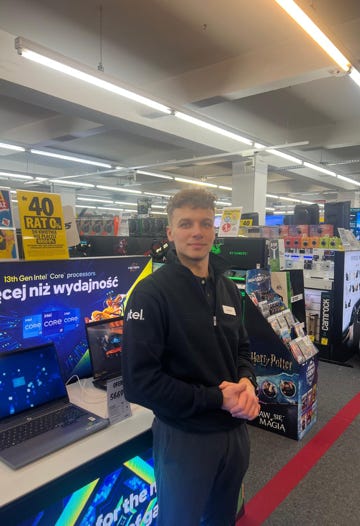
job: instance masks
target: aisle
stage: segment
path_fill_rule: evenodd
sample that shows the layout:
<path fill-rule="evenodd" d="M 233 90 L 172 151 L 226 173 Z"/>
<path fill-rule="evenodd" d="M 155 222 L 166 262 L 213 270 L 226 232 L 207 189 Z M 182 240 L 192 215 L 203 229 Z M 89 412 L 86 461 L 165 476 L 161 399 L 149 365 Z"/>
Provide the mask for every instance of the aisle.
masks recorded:
<path fill-rule="evenodd" d="M 312 430 L 299 442 L 250 426 L 249 430 L 252 443 L 251 466 L 245 480 L 245 516 L 237 522 L 237 526 L 256 526 L 262 524 L 270 526 L 300 525 L 351 526 L 360 524 L 360 513 L 358 505 L 358 489 L 360 485 L 360 446 L 359 442 L 360 430 L 360 358 L 354 357 L 351 361 L 353 368 L 321 362 L 319 366 L 318 421 Z"/>

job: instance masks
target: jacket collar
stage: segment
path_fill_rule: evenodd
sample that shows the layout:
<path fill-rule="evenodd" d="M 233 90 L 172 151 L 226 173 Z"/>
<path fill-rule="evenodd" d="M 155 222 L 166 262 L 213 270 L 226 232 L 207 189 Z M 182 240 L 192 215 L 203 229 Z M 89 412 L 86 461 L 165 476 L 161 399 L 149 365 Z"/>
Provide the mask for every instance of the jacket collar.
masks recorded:
<path fill-rule="evenodd" d="M 214 254 L 210 252 L 209 257 L 209 263 L 214 272 L 214 275 L 224 274 L 223 273 L 230 268 L 230 264 L 226 259 L 219 255 Z M 168 250 L 166 257 L 166 263 L 171 264 L 178 264 L 182 266 L 177 256 L 174 247 Z"/>

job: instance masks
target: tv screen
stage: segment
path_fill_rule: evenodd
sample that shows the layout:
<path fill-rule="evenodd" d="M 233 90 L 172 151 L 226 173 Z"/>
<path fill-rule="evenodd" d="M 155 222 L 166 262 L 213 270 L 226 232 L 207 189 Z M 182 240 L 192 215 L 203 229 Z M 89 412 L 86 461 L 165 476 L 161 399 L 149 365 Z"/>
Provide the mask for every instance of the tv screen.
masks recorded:
<path fill-rule="evenodd" d="M 122 315 L 126 299 L 134 284 L 152 271 L 151 258 L 144 256 L 126 256 L 121 257 L 86 258 L 50 261 L 19 261 L 12 263 L 0 263 L 0 352 L 19 349 L 53 341 L 59 356 L 60 365 L 65 381 L 74 375 L 81 377 L 91 376 L 91 367 L 85 330 L 85 323 L 115 316 Z"/>
<path fill-rule="evenodd" d="M 276 226 L 283 225 L 284 223 L 284 215 L 276 214 L 272 215 L 266 215 L 265 218 L 265 226 Z"/>

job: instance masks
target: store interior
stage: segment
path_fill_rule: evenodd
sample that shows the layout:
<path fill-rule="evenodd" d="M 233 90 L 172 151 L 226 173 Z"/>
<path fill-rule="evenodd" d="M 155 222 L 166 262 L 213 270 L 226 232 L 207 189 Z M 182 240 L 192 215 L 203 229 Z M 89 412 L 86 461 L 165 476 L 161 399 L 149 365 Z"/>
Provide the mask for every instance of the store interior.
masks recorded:
<path fill-rule="evenodd" d="M 132 209 L 138 191 L 152 193 L 153 212 L 161 212 L 166 197 L 189 183 L 174 179 L 183 178 L 214 185 L 220 208 L 230 202 L 234 163 L 240 163 L 250 172 L 258 162 L 267 166 L 266 206 L 269 212 L 291 212 L 295 201 L 321 202 L 357 199 L 360 157 L 358 85 L 334 63 L 274 1 L 206 3 L 154 1 L 107 1 L 49 2 L 1 1 L 1 31 L 0 136 L 3 143 L 24 147 L 24 152 L 1 149 L 0 164 L 2 184 L 16 188 L 75 193 L 77 207 L 86 204 L 103 208 Z M 123 97 L 103 91 L 24 59 L 15 49 L 15 37 L 21 37 L 47 50 L 50 56 L 61 55 L 66 64 L 77 65 L 107 80 L 191 117 L 202 120 L 236 135 L 229 137 Z M 358 38 L 360 8 L 356 0 L 341 2 L 316 0 L 298 2 L 355 65 L 360 52 Z M 107 166 L 97 166 L 31 153 L 30 149 L 99 162 Z M 86 201 L 99 198 L 110 202 Z M 22 175 L 32 179 L 15 178 Z M 316 167 L 305 166 L 304 161 Z"/>
<path fill-rule="evenodd" d="M 198 183 L 215 192 L 218 215 L 224 207 L 243 206 L 243 212 L 259 212 L 262 225 L 269 218 L 292 216 L 296 204 L 318 205 L 322 219 L 326 203 L 351 202 L 351 207 L 360 208 L 360 86 L 344 71 L 290 18 L 275 0 L 232 0 L 199 2 L 191 0 L 80 0 L 76 2 L 48 0 L 0 0 L 0 186 L 10 189 L 15 219 L 17 211 L 16 190 L 56 193 L 80 215 L 136 217 L 139 199 L 150 199 L 149 216 L 163 217 L 168 199 L 179 190 Z M 360 523 L 357 492 L 360 484 L 359 425 L 359 391 L 360 355 L 356 351 L 345 361 L 323 354 L 319 362 L 317 422 L 300 441 L 249 425 L 252 446 L 251 465 L 245 480 L 245 513 L 236 526 L 315 525 L 354 526 Z M 356 0 L 298 0 L 298 4 L 350 61 L 353 67 L 360 67 L 360 3 Z M 25 59 L 23 51 L 27 47 L 128 91 L 116 94 Z M 259 210 L 252 196 L 241 193 L 242 177 L 266 171 L 266 184 L 259 193 Z M 144 97 L 130 100 L 128 93 Z"/>

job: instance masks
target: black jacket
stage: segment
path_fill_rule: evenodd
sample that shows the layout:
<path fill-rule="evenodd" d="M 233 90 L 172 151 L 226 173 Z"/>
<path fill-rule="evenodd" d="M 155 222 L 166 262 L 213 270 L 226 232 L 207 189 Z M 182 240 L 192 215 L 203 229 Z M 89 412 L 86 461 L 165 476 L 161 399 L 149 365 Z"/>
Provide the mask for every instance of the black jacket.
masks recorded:
<path fill-rule="evenodd" d="M 160 420 L 176 427 L 191 431 L 204 432 L 231 429 L 244 422 L 240 419 L 233 418 L 228 412 L 221 409 L 222 394 L 218 386 L 224 380 L 236 382 L 243 376 L 255 378 L 250 360 L 249 343 L 242 319 L 239 292 L 235 284 L 223 275 L 225 269 L 222 258 L 210 254 L 210 264 L 214 274 L 216 294 L 216 324 L 214 324 L 214 315 L 198 280 L 188 268 L 175 261 L 166 264 L 138 284 L 129 298 L 125 313 L 124 342 L 122 354 L 125 395 L 128 400 L 150 408 Z"/>

